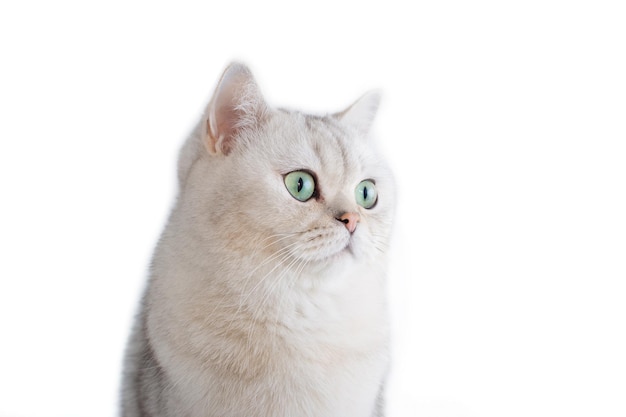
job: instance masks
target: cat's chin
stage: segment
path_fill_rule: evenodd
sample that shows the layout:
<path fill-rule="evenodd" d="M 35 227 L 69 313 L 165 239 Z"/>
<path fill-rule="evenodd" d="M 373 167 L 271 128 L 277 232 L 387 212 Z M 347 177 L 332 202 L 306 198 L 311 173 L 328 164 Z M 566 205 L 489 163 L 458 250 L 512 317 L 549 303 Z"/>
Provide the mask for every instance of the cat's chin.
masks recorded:
<path fill-rule="evenodd" d="M 300 235 L 298 241 L 289 245 L 294 245 L 294 249 L 289 251 L 292 256 L 299 259 L 309 265 L 317 264 L 324 265 L 349 258 L 353 258 L 355 253 L 353 249 L 354 239 L 344 228 L 334 227 L 323 227 L 319 228 L 314 228 Z"/>
<path fill-rule="evenodd" d="M 351 258 L 351 259 L 355 258 L 355 254 L 350 241 L 344 248 L 331 255 L 327 256 L 325 260 L 328 262 L 333 263 L 331 262 L 336 262 L 345 258 Z"/>
<path fill-rule="evenodd" d="M 329 267 L 334 265 L 351 261 L 356 259 L 356 256 L 352 241 L 349 241 L 337 250 L 331 252 L 327 251 L 323 253 L 317 253 L 312 256 L 311 254 L 301 258 L 311 264 L 316 264 L 321 267 Z"/>

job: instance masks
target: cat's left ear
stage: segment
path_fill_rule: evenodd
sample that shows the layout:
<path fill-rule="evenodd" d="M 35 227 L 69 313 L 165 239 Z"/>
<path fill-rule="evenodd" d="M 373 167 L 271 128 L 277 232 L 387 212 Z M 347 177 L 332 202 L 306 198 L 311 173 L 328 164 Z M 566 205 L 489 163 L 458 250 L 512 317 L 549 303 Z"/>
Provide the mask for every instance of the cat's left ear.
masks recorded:
<path fill-rule="evenodd" d="M 267 114 L 268 108 L 250 70 L 245 65 L 238 63 L 233 63 L 226 68 L 219 82 L 212 99 L 206 109 L 203 126 L 204 130 L 204 144 L 211 155 L 228 155 L 235 145 L 242 130 L 256 128 Z"/>
<path fill-rule="evenodd" d="M 374 90 L 367 93 L 360 98 L 345 110 L 334 115 L 340 120 L 356 129 L 361 135 L 367 135 L 375 118 L 381 99 L 381 95 L 379 91 Z"/>

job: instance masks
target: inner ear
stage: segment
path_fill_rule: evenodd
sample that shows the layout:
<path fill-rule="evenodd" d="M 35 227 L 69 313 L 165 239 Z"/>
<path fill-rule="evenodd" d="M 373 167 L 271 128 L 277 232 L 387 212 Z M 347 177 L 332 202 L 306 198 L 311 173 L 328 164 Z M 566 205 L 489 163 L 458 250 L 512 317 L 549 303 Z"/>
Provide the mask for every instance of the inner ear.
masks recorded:
<path fill-rule="evenodd" d="M 245 65 L 238 63 L 233 63 L 226 68 L 220 80 L 212 98 L 205 112 L 204 123 L 204 144 L 211 155 L 227 155 L 232 151 L 242 130 L 257 127 L 266 116 L 268 108 L 250 70 Z"/>

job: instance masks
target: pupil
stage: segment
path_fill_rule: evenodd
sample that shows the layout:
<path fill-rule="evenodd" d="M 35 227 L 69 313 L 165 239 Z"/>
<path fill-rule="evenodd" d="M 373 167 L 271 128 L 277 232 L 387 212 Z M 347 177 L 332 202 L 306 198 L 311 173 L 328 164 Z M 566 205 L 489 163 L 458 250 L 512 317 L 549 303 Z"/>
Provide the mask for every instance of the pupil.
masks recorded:
<path fill-rule="evenodd" d="M 363 192 L 363 196 L 364 200 L 367 200 L 368 192 L 368 191 L 367 187 L 364 187 Z"/>
<path fill-rule="evenodd" d="M 303 181 L 301 177 L 298 180 L 297 187 L 297 191 L 300 192 L 302 190 L 303 186 Z"/>

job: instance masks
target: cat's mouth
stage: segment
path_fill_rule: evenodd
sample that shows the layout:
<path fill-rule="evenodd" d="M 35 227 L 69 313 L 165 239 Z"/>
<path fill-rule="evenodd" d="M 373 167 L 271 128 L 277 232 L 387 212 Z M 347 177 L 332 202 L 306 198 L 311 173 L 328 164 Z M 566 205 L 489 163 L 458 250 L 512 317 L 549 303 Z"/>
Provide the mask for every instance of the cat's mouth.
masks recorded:
<path fill-rule="evenodd" d="M 318 261 L 321 262 L 331 262 L 346 256 L 355 256 L 354 243 L 352 235 L 348 235 L 332 230 L 317 231 L 309 236 L 303 236 L 304 240 L 303 244 L 296 246 L 298 250 L 291 253 L 301 259 L 312 262 Z"/>

